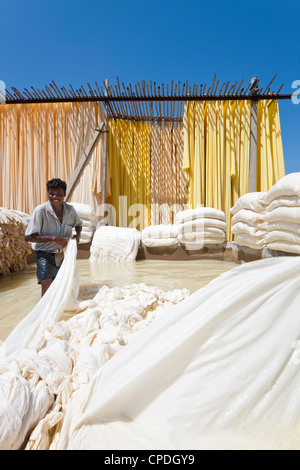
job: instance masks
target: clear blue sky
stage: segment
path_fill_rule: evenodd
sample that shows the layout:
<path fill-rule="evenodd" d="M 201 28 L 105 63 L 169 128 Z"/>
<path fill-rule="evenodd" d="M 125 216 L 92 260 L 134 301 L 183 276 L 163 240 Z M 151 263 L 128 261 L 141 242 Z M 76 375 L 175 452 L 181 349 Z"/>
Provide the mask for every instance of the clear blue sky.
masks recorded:
<path fill-rule="evenodd" d="M 227 1 L 215 0 L 111 0 L 107 1 L 85 0 L 0 0 L 0 24 L 1 56 L 0 80 L 4 81 L 9 90 L 13 85 L 22 90 L 31 86 L 43 88 L 53 80 L 60 86 L 72 84 L 74 88 L 87 84 L 102 83 L 106 78 L 115 85 L 117 75 L 124 84 L 153 80 L 159 84 L 179 81 L 200 84 L 204 82 L 211 84 L 216 72 L 220 81 L 234 83 L 243 79 L 248 83 L 253 76 L 258 76 L 261 84 L 266 86 L 274 75 L 278 74 L 273 86 L 276 92 L 284 82 L 282 93 L 293 93 L 292 83 L 300 78 L 300 0 L 231 0 Z M 279 101 L 286 169 L 287 173 L 300 171 L 300 104 L 296 105 L 290 101 Z"/>

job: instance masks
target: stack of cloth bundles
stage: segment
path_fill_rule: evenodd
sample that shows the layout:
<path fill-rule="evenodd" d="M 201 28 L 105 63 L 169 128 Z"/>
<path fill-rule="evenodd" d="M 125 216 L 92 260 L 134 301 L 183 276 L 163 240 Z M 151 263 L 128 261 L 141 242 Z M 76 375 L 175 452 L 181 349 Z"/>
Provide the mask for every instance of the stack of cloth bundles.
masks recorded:
<path fill-rule="evenodd" d="M 265 243 L 266 230 L 265 217 L 265 206 L 263 202 L 265 193 L 261 192 L 251 192 L 240 197 L 236 203 L 230 210 L 233 215 L 231 222 L 231 232 L 234 236 L 234 240 L 240 245 L 246 247 L 258 250 L 262 249 Z"/>
<path fill-rule="evenodd" d="M 6 274 L 23 270 L 27 267 L 27 257 L 31 252 L 30 244 L 25 242 L 25 232 L 30 216 L 21 212 L 4 208 L 0 208 L 0 274 Z"/>
<path fill-rule="evenodd" d="M 227 225 L 225 221 L 225 213 L 220 210 L 208 207 L 202 207 L 194 209 L 187 210 L 177 213 L 175 216 L 175 223 L 178 227 L 178 242 L 188 250 L 196 250 L 208 245 L 219 245 L 224 244 L 226 237 Z"/>
<path fill-rule="evenodd" d="M 86 204 L 80 203 L 70 202 L 72 203 L 68 203 L 73 206 L 76 211 L 78 216 L 83 222 L 81 235 L 80 240 L 80 244 L 90 243 L 96 230 L 97 222 L 97 217 L 94 210 L 92 206 Z M 75 231 L 73 228 L 73 234 L 75 235 Z"/>
<path fill-rule="evenodd" d="M 267 234 L 265 240 L 265 244 L 269 249 L 293 253 L 300 254 L 300 172 L 288 174 L 275 184 L 266 194 L 264 198 L 264 202 L 266 207 L 266 213 L 265 217 Z"/>
<path fill-rule="evenodd" d="M 140 233 L 137 229 L 109 226 L 101 226 L 95 230 L 90 250 L 90 261 L 95 263 L 104 262 L 111 263 L 130 262 L 136 260 L 141 238 Z"/>
<path fill-rule="evenodd" d="M 170 224 L 166 225 L 162 224 L 163 225 L 154 225 L 147 227 L 142 230 L 141 239 L 143 245 L 150 248 L 154 247 L 159 248 L 157 247 L 168 248 L 166 247 L 176 248 L 178 245 L 178 227 L 174 224 Z"/>

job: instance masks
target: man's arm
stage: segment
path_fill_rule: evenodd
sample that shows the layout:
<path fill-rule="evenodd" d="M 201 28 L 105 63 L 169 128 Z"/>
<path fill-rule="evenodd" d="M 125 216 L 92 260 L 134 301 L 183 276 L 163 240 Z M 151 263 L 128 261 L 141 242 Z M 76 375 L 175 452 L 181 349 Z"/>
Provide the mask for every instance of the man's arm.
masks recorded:
<path fill-rule="evenodd" d="M 30 235 L 25 235 L 25 240 L 26 242 L 35 243 L 41 243 L 54 242 L 63 247 L 64 249 L 68 242 L 68 239 L 65 237 L 53 236 L 39 235 L 36 233 L 34 233 Z"/>
<path fill-rule="evenodd" d="M 81 232 L 82 230 L 82 226 L 80 225 L 76 226 L 75 225 L 76 236 L 75 234 L 73 238 L 76 238 L 77 242 L 77 244 L 79 243 L 80 239 Z"/>

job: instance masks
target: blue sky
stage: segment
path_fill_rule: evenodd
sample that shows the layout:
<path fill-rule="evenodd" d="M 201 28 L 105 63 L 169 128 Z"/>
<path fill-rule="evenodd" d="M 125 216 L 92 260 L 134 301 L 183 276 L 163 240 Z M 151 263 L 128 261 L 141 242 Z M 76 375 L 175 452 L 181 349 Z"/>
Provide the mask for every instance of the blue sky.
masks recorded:
<path fill-rule="evenodd" d="M 228 1 L 208 0 L 159 0 L 111 0 L 107 1 L 85 0 L 20 0 L 8 1 L 0 0 L 0 35 L 1 45 L 0 80 L 4 81 L 8 89 L 14 86 L 22 90 L 31 86 L 43 88 L 53 80 L 60 86 L 72 84 L 74 88 L 87 84 L 102 83 L 107 77 L 111 84 L 115 84 L 117 75 L 124 84 L 153 80 L 158 83 L 185 82 L 200 84 L 204 82 L 211 84 L 215 73 L 220 81 L 234 83 L 243 79 L 247 85 L 253 76 L 258 76 L 261 84 L 266 86 L 276 73 L 274 91 L 284 83 L 283 93 L 293 93 L 292 83 L 300 78 L 300 0 L 263 0 L 259 1 L 237 0 Z M 286 172 L 300 171 L 300 104 L 296 105 L 289 100 L 279 102 L 286 168 Z"/>

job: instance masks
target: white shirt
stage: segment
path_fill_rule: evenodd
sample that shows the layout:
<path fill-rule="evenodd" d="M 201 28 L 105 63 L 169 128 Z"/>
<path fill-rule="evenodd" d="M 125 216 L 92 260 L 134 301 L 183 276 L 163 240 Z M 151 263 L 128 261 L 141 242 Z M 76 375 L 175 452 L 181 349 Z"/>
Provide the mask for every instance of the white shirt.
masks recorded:
<path fill-rule="evenodd" d="M 63 203 L 63 217 L 62 222 L 60 222 L 52 207 L 50 201 L 47 202 L 40 205 L 35 208 L 25 233 L 26 236 L 34 234 L 49 236 L 57 236 L 71 238 L 72 236 L 72 228 L 78 226 L 82 226 L 82 222 L 77 213 L 74 207 L 64 202 Z M 61 247 L 56 242 L 43 242 L 41 243 L 32 243 L 32 248 L 36 251 L 43 251 L 55 253 L 61 251 Z"/>

